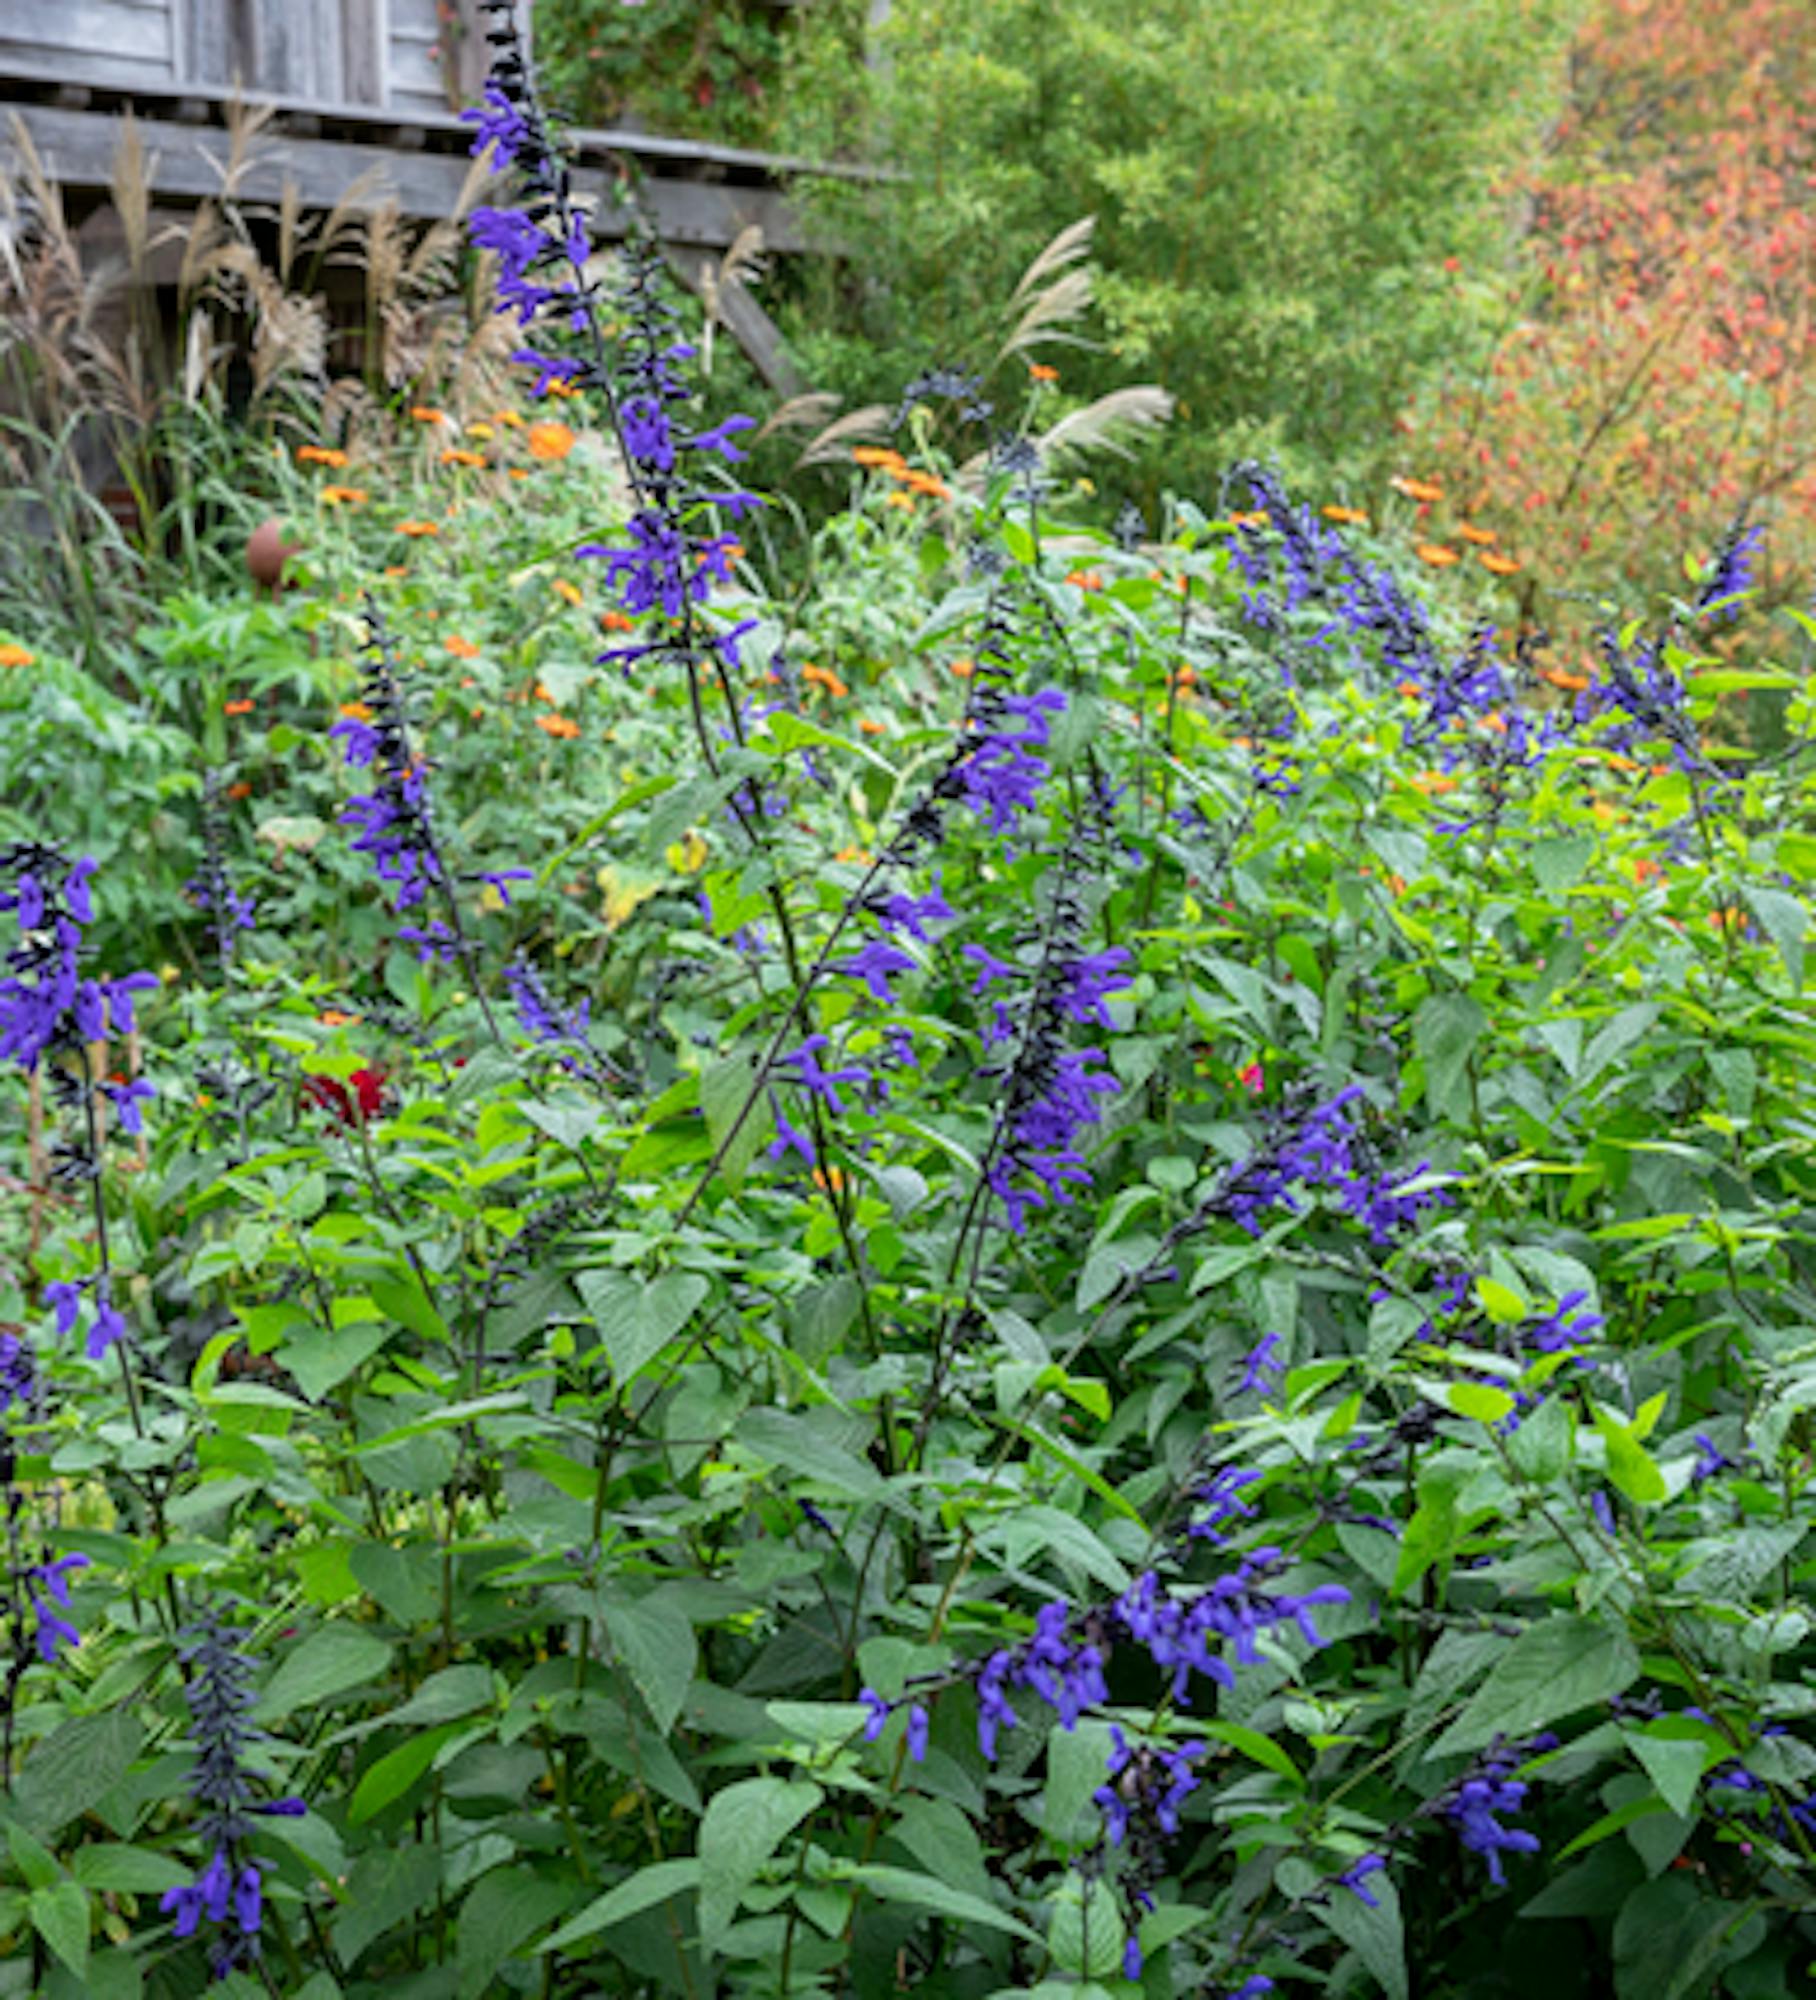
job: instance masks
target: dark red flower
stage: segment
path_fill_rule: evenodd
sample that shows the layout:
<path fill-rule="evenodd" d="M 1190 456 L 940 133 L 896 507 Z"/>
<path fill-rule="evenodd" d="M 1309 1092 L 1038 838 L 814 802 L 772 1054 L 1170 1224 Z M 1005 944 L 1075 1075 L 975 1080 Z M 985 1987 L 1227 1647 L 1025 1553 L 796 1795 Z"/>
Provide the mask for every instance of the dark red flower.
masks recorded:
<path fill-rule="evenodd" d="M 362 1126 L 384 1110 L 387 1072 L 382 1066 L 355 1070 L 347 1083 L 325 1076 L 307 1074 L 302 1078 L 303 1090 L 318 1107 L 333 1114 L 344 1127 Z"/>

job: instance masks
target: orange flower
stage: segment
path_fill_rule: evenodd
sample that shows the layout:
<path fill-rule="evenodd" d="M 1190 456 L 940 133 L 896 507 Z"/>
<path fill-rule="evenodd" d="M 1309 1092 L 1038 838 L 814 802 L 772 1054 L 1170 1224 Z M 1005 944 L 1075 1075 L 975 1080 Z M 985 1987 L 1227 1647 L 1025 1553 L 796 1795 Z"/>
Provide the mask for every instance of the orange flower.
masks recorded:
<path fill-rule="evenodd" d="M 1402 697 L 1415 699 L 1420 697 L 1423 691 L 1419 683 L 1408 679 L 1396 683 L 1396 690 Z"/>
<path fill-rule="evenodd" d="M 296 448 L 295 457 L 299 463 L 313 463 L 336 469 L 343 468 L 349 463 L 348 455 L 344 450 L 309 445 Z"/>
<path fill-rule="evenodd" d="M 1401 495 L 1417 502 L 1430 503 L 1440 500 L 1443 496 L 1442 486 L 1436 482 L 1419 480 L 1402 476 L 1395 476 L 1389 482 L 1392 488 Z"/>
<path fill-rule="evenodd" d="M 0 645 L 0 667 L 24 667 L 35 663 L 36 656 L 24 648 L 11 641 Z"/>
<path fill-rule="evenodd" d="M 1051 365 L 1040 363 L 1030 363 L 1029 374 L 1032 381 L 1042 384 L 1056 383 L 1059 378 L 1058 370 Z"/>
<path fill-rule="evenodd" d="M 1497 711 L 1490 711 L 1481 717 L 1482 726 L 1491 733 L 1505 734 L 1508 726 L 1504 717 Z"/>
<path fill-rule="evenodd" d="M 363 721 L 373 720 L 373 710 L 363 702 L 356 700 L 340 704 L 338 713 L 343 717 Z"/>
<path fill-rule="evenodd" d="M 944 482 L 931 475 L 912 470 L 905 475 L 903 483 L 913 492 L 937 500 L 947 500 L 952 497 L 951 490 Z"/>
<path fill-rule="evenodd" d="M 523 429 L 525 420 L 513 409 L 501 409 L 494 412 L 493 422 L 514 429 Z"/>
<path fill-rule="evenodd" d="M 1196 684 L 1197 678 L 1195 671 L 1190 665 L 1184 665 L 1177 670 L 1173 677 L 1173 684 L 1179 689 L 1188 689 Z"/>
<path fill-rule="evenodd" d="M 1344 505 L 1325 505 L 1320 511 L 1324 518 L 1338 525 L 1352 525 L 1367 526 L 1369 518 L 1365 510 Z"/>
<path fill-rule="evenodd" d="M 1660 864 L 1651 858 L 1642 856 L 1635 859 L 1633 866 L 1633 872 L 1636 883 L 1642 885 L 1659 877 L 1663 873 Z"/>
<path fill-rule="evenodd" d="M 558 578 L 553 580 L 551 587 L 556 595 L 572 607 L 578 608 L 582 606 L 584 600 L 580 590 L 569 581 Z"/>
<path fill-rule="evenodd" d="M 1556 666 L 1539 669 L 1539 677 L 1552 686 L 1565 691 L 1579 691 L 1587 689 L 1591 685 L 1588 675 L 1572 673 Z"/>
<path fill-rule="evenodd" d="M 1519 561 L 1505 554 L 1490 550 L 1481 550 L 1478 555 L 1478 560 L 1482 567 L 1493 574 L 1505 576 L 1518 573 L 1522 567 Z"/>
<path fill-rule="evenodd" d="M 438 457 L 443 465 L 455 465 L 478 468 L 484 466 L 486 462 L 483 454 L 462 448 L 450 447 L 443 450 Z"/>
<path fill-rule="evenodd" d="M 853 461 L 859 466 L 874 469 L 894 469 L 907 470 L 906 461 L 898 451 L 892 449 L 872 446 L 858 446 L 853 448 L 852 455 Z"/>
<path fill-rule="evenodd" d="M 251 795 L 252 787 L 250 782 L 242 780 L 230 784 L 226 789 L 226 794 L 230 799 L 243 800 Z"/>
<path fill-rule="evenodd" d="M 1434 770 L 1429 770 L 1414 774 L 1410 781 L 1415 788 L 1428 796 L 1445 794 L 1456 790 L 1458 782 L 1454 777 Z"/>
<path fill-rule="evenodd" d="M 540 461 L 558 461 L 564 459 L 574 448 L 577 436 L 566 424 L 555 421 L 544 421 L 530 425 L 527 436 L 528 447 L 532 457 Z"/>
<path fill-rule="evenodd" d="M 255 705 L 254 700 L 242 698 L 224 702 L 224 713 L 230 716 L 239 716 L 253 712 Z"/>
<path fill-rule="evenodd" d="M 801 670 L 803 679 L 824 687 L 829 694 L 836 698 L 843 698 L 849 694 L 848 685 L 835 673 L 814 663 L 806 663 Z"/>
<path fill-rule="evenodd" d="M 887 733 L 887 724 L 869 717 L 859 718 L 858 725 L 860 732 L 869 735 L 883 735 Z"/>
<path fill-rule="evenodd" d="M 1407 891 L 1407 884 L 1405 878 L 1397 873 L 1390 872 L 1385 879 L 1393 894 L 1397 897 L 1403 897 Z"/>
<path fill-rule="evenodd" d="M 1268 516 L 1264 509 L 1246 512 L 1240 511 L 1232 512 L 1228 518 L 1231 525 L 1236 527 L 1263 526 L 1267 524 Z"/>
<path fill-rule="evenodd" d="M 451 635 L 444 642 L 445 650 L 451 655 L 463 659 L 470 659 L 478 657 L 482 649 L 474 643 L 459 635 Z"/>
<path fill-rule="evenodd" d="M 406 565 L 387 565 L 383 573 L 390 578 L 404 578 L 409 573 Z"/>
<path fill-rule="evenodd" d="M 319 1023 L 333 1027 L 356 1025 L 363 1019 L 360 1015 L 329 1007 L 317 1014 L 317 1019 Z"/>
<path fill-rule="evenodd" d="M 902 510 L 912 512 L 915 504 L 912 496 L 905 492 L 891 492 L 885 496 L 885 505 Z"/>
<path fill-rule="evenodd" d="M 540 715 L 534 719 L 537 726 L 552 738 L 571 739 L 577 738 L 581 735 L 580 724 L 560 714 Z"/>
<path fill-rule="evenodd" d="M 1456 531 L 1462 540 L 1480 547 L 1491 547 L 1499 538 L 1495 530 L 1481 528 L 1469 523 L 1461 523 Z"/>
<path fill-rule="evenodd" d="M 967 679 L 974 674 L 974 662 L 967 657 L 951 661 L 950 670 L 957 677 Z"/>
<path fill-rule="evenodd" d="M 1433 567 L 1445 567 L 1457 563 L 1460 559 L 1457 551 L 1445 545 L 1429 543 L 1415 544 L 1414 554 L 1423 562 Z"/>
<path fill-rule="evenodd" d="M 812 1178 L 816 1186 L 824 1192 L 835 1194 L 843 1191 L 845 1184 L 845 1177 L 840 1169 L 835 1166 L 827 1169 L 816 1167 L 812 1171 Z"/>
<path fill-rule="evenodd" d="M 425 406 L 413 406 L 409 412 L 410 418 L 420 423 L 440 425 L 449 421 L 445 413 L 436 408 Z"/>
<path fill-rule="evenodd" d="M 343 504 L 352 505 L 364 504 L 370 497 L 366 489 L 337 485 L 326 485 L 320 491 L 319 497 L 324 504 L 334 506 Z"/>
<path fill-rule="evenodd" d="M 513 466 L 508 469 L 508 475 L 515 480 L 528 480 L 532 475 L 528 468 Z"/>
<path fill-rule="evenodd" d="M 543 681 L 537 680 L 533 685 L 531 693 L 534 699 L 550 705 L 555 704 L 556 698 Z"/>
<path fill-rule="evenodd" d="M 871 851 L 855 846 L 848 846 L 838 850 L 835 856 L 837 862 L 849 864 L 868 864 L 873 858 Z"/>
<path fill-rule="evenodd" d="M 600 615 L 600 625 L 606 632 L 629 632 L 635 629 L 634 620 L 625 614 L 615 610 L 607 610 Z"/>
<path fill-rule="evenodd" d="M 442 530 L 436 522 L 425 520 L 408 520 L 398 523 L 398 532 L 407 537 L 416 538 L 438 536 Z"/>
<path fill-rule="evenodd" d="M 1092 570 L 1078 569 L 1067 574 L 1065 582 L 1087 593 L 1101 590 L 1103 586 L 1103 579 L 1100 573 Z"/>

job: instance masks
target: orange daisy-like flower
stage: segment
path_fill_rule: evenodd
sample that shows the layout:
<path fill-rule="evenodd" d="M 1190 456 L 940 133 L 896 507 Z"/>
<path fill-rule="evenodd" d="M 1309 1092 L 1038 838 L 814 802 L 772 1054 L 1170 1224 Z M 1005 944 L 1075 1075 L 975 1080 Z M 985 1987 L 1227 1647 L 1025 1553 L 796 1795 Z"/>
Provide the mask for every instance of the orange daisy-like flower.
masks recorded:
<path fill-rule="evenodd" d="M 1415 546 L 1414 552 L 1418 559 L 1432 567 L 1444 567 L 1453 565 L 1460 560 L 1458 551 L 1445 545 L 1429 543 L 1420 543 Z"/>
<path fill-rule="evenodd" d="M 972 677 L 974 670 L 974 662 L 968 658 L 961 658 L 951 662 L 950 671 L 957 677 L 964 679 Z"/>
<path fill-rule="evenodd" d="M 573 450 L 577 436 L 570 427 L 557 421 L 542 421 L 530 426 L 526 436 L 531 457 L 544 462 L 563 460 Z"/>
<path fill-rule="evenodd" d="M 1460 539 L 1479 547 L 1491 547 L 1498 539 L 1498 534 L 1496 530 L 1482 528 L 1470 523 L 1461 523 L 1456 531 Z"/>
<path fill-rule="evenodd" d="M 1265 510 L 1235 511 L 1228 517 L 1231 525 L 1238 527 L 1263 526 L 1267 524 L 1268 516 Z"/>
<path fill-rule="evenodd" d="M 251 795 L 252 787 L 249 781 L 239 780 L 229 785 L 226 789 L 226 797 L 235 800 L 243 800 Z"/>
<path fill-rule="evenodd" d="M 486 461 L 483 454 L 459 447 L 450 447 L 443 450 L 438 457 L 443 465 L 455 465 L 476 468 L 484 467 Z"/>
<path fill-rule="evenodd" d="M 558 714 L 536 716 L 535 725 L 551 737 L 567 740 L 578 738 L 581 733 L 580 725 L 569 717 Z"/>
<path fill-rule="evenodd" d="M 344 468 L 349 462 L 348 454 L 342 449 L 308 445 L 296 448 L 295 457 L 299 463 L 312 463 L 335 469 Z"/>
<path fill-rule="evenodd" d="M 630 632 L 636 629 L 634 620 L 622 612 L 614 610 L 608 610 L 600 614 L 599 621 L 602 629 L 608 632 Z"/>
<path fill-rule="evenodd" d="M 321 488 L 319 498 L 325 505 L 336 506 L 344 504 L 354 506 L 363 504 L 370 498 L 367 490 L 348 486 L 328 485 Z"/>
<path fill-rule="evenodd" d="M 884 505 L 912 513 L 915 503 L 913 496 L 906 492 L 898 491 L 886 494 Z"/>
<path fill-rule="evenodd" d="M 1352 525 L 1367 526 L 1369 517 L 1363 509 L 1332 503 L 1321 508 L 1322 517 L 1338 525 Z"/>
<path fill-rule="evenodd" d="M 318 1023 L 332 1027 L 339 1027 L 359 1024 L 362 1018 L 360 1015 L 334 1008 L 329 1008 L 321 1011 L 317 1016 Z"/>
<path fill-rule="evenodd" d="M 1458 780 L 1450 775 L 1433 770 L 1415 773 L 1410 781 L 1415 788 L 1428 796 L 1446 794 L 1457 789 Z"/>
<path fill-rule="evenodd" d="M 255 705 L 254 700 L 243 698 L 224 702 L 224 713 L 230 716 L 240 716 L 253 712 Z"/>
<path fill-rule="evenodd" d="M 1539 678 L 1561 690 L 1575 692 L 1587 689 L 1591 684 L 1589 676 L 1572 672 L 1556 667 L 1539 669 Z"/>
<path fill-rule="evenodd" d="M 848 686 L 837 674 L 814 663 L 807 663 L 801 668 L 802 679 L 824 687 L 828 693 L 836 698 L 843 698 L 849 694 Z"/>
<path fill-rule="evenodd" d="M 515 480 L 527 480 L 533 476 L 528 468 L 513 466 L 508 469 L 508 476 Z"/>
<path fill-rule="evenodd" d="M 1403 476 L 1395 476 L 1388 482 L 1394 491 L 1415 502 L 1428 503 L 1435 502 L 1443 498 L 1443 487 L 1436 482 L 1420 480 Z"/>
<path fill-rule="evenodd" d="M 363 721 L 372 721 L 374 712 L 370 707 L 361 701 L 357 700 L 339 704 L 339 713 L 342 717 Z"/>
<path fill-rule="evenodd" d="M 905 472 L 908 468 L 905 460 L 899 452 L 890 448 L 860 445 L 853 448 L 851 457 L 857 465 L 870 469 L 899 469 Z"/>
<path fill-rule="evenodd" d="M 1029 368 L 1030 379 L 1036 383 L 1050 384 L 1058 382 L 1059 374 L 1057 368 L 1045 363 L 1030 363 Z"/>
<path fill-rule="evenodd" d="M 478 657 L 482 649 L 478 645 L 459 635 L 451 635 L 444 642 L 444 648 L 452 656 L 463 659 L 472 659 Z"/>
<path fill-rule="evenodd" d="M 938 478 L 921 472 L 910 470 L 905 476 L 903 482 L 911 492 L 937 500 L 949 500 L 952 496 L 950 488 Z"/>
<path fill-rule="evenodd" d="M 575 609 L 583 605 L 583 595 L 577 587 L 567 580 L 558 578 L 552 581 L 552 591 L 561 599 Z"/>
<path fill-rule="evenodd" d="M 0 667 L 24 667 L 35 663 L 36 656 L 24 648 L 11 641 L 0 645 Z"/>
<path fill-rule="evenodd" d="M 887 733 L 887 724 L 872 718 L 865 717 L 858 720 L 858 727 L 860 732 L 868 735 L 879 736 Z"/>
<path fill-rule="evenodd" d="M 451 421 L 443 411 L 429 406 L 413 406 L 409 412 L 411 419 L 420 423 L 440 425 Z"/>
<path fill-rule="evenodd" d="M 438 523 L 427 520 L 407 520 L 397 524 L 398 532 L 406 537 L 415 538 L 438 536 L 441 531 Z"/>
<path fill-rule="evenodd" d="M 1092 570 L 1078 569 L 1067 574 L 1065 582 L 1086 592 L 1094 592 L 1103 589 L 1103 579 L 1100 573 Z"/>
<path fill-rule="evenodd" d="M 1491 550 L 1481 550 L 1477 558 L 1483 568 L 1496 575 L 1506 576 L 1518 573 L 1522 567 L 1521 563 L 1513 557 Z"/>
<path fill-rule="evenodd" d="M 397 579 L 407 576 L 409 572 L 406 565 L 387 565 L 383 573 L 389 578 Z"/>
<path fill-rule="evenodd" d="M 537 680 L 533 685 L 531 692 L 534 699 L 550 705 L 554 705 L 556 698 L 544 682 Z"/>
<path fill-rule="evenodd" d="M 1662 872 L 1661 865 L 1650 857 L 1636 857 L 1633 866 L 1633 872 L 1636 883 L 1642 886 L 1660 876 Z"/>

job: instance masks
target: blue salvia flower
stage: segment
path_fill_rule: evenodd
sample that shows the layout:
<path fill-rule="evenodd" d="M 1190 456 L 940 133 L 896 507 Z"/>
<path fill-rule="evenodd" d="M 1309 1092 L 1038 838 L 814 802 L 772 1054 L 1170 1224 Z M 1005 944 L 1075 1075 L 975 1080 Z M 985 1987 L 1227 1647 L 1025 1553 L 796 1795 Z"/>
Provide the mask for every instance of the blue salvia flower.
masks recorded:
<path fill-rule="evenodd" d="M 60 1646 L 74 1647 L 80 1644 L 80 1634 L 71 1621 L 60 1613 L 70 1607 L 69 1573 L 87 1567 L 90 1560 L 86 1554 L 74 1553 L 28 1565 L 23 1574 L 23 1588 L 36 1620 L 35 1645 L 40 1658 L 46 1664 L 55 1664 Z"/>
<path fill-rule="evenodd" d="M 1736 515 L 1718 548 L 1711 572 L 1700 590 L 1696 605 L 1699 615 L 1738 617 L 1739 599 L 1754 587 L 1755 567 L 1766 536 L 1763 524 L 1748 525 L 1744 506 Z"/>
<path fill-rule="evenodd" d="M 550 993 L 538 969 L 523 959 L 512 959 L 502 972 L 520 1024 L 532 1040 L 551 1049 L 562 1070 L 601 1086 L 613 1077 L 612 1066 L 592 1047 L 589 1037 L 590 1003 L 582 999 L 575 1007 L 563 1009 Z"/>
<path fill-rule="evenodd" d="M 197 1763 L 188 1783 L 199 1810 L 195 1828 L 206 1857 L 189 1882 L 165 1891 L 159 1907 L 174 1918 L 173 1935 L 181 1940 L 194 1935 L 205 1921 L 216 1929 L 209 1954 L 213 1976 L 219 1981 L 258 1957 L 263 1917 L 262 1865 L 248 1851 L 255 1817 L 297 1817 L 307 1810 L 301 1798 L 257 1799 L 266 1779 L 248 1763 L 249 1753 L 267 1735 L 247 1719 L 256 1698 L 251 1683 L 255 1665 L 240 1647 L 246 1633 L 225 1626 L 217 1609 L 208 1607 L 178 1646 L 178 1655 L 188 1672 L 185 1693 Z"/>
<path fill-rule="evenodd" d="M 1276 1388 L 1284 1374 L 1285 1364 L 1274 1358 L 1282 1345 L 1282 1335 L 1269 1332 L 1244 1357 L 1242 1373 L 1236 1387 L 1236 1393 L 1269 1393 Z"/>
<path fill-rule="evenodd" d="M 1526 1782 L 1512 1779 L 1509 1774 L 1531 1756 L 1556 1747 L 1558 1739 L 1549 1732 L 1515 1745 L 1498 1741 L 1429 1808 L 1439 1816 L 1450 1821 L 1465 1848 L 1487 1860 L 1490 1880 L 1496 1886 L 1505 1886 L 1503 1855 L 1510 1852 L 1537 1852 L 1540 1846 L 1538 1838 L 1527 1830 L 1505 1826 L 1499 1816 L 1518 1812 L 1529 1788 Z"/>
<path fill-rule="evenodd" d="M 1366 1885 L 1368 1876 L 1385 1870 L 1388 1864 L 1385 1855 L 1371 1852 L 1363 1855 L 1349 1868 L 1335 1878 L 1338 1884 L 1351 1890 L 1364 1905 L 1373 1910 L 1381 1907 L 1380 1899 Z"/>
<path fill-rule="evenodd" d="M 225 811 L 220 773 L 212 769 L 206 773 L 201 811 L 203 862 L 200 872 L 185 885 L 185 892 L 197 908 L 209 915 L 218 958 L 224 975 L 230 966 L 237 933 L 255 926 L 255 902 L 234 888 L 225 861 Z"/>

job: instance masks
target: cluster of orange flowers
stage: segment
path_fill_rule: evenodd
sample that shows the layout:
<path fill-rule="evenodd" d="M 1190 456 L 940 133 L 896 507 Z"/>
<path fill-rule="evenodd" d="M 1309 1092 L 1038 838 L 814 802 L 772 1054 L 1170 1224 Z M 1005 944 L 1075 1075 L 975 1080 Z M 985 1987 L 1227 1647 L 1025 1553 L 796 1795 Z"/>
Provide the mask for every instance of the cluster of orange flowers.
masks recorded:
<path fill-rule="evenodd" d="M 1474 548 L 1481 567 L 1497 577 L 1519 574 L 1523 566 L 1519 560 L 1501 551 L 1495 546 L 1499 538 L 1496 532 L 1463 520 L 1455 530 L 1459 539 Z M 1437 482 L 1396 475 L 1389 483 L 1396 492 L 1419 505 L 1422 510 L 1444 499 L 1443 487 Z M 1450 567 L 1461 561 L 1461 552 L 1447 543 L 1421 540 L 1415 544 L 1414 553 L 1420 561 L 1434 568 Z"/>
<path fill-rule="evenodd" d="M 17 668 L 34 664 L 36 656 L 24 648 L 11 641 L 0 645 L 0 667 Z"/>
<path fill-rule="evenodd" d="M 821 686 L 834 698 L 843 698 L 849 694 L 849 687 L 836 673 L 810 661 L 802 666 L 801 675 L 804 681 Z"/>
<path fill-rule="evenodd" d="M 911 508 L 913 494 L 936 500 L 952 499 L 951 488 L 936 477 L 910 466 L 901 453 L 891 448 L 858 445 L 852 452 L 853 462 L 864 469 L 881 471 L 896 483 L 900 491 L 889 496 L 889 503 Z"/>

